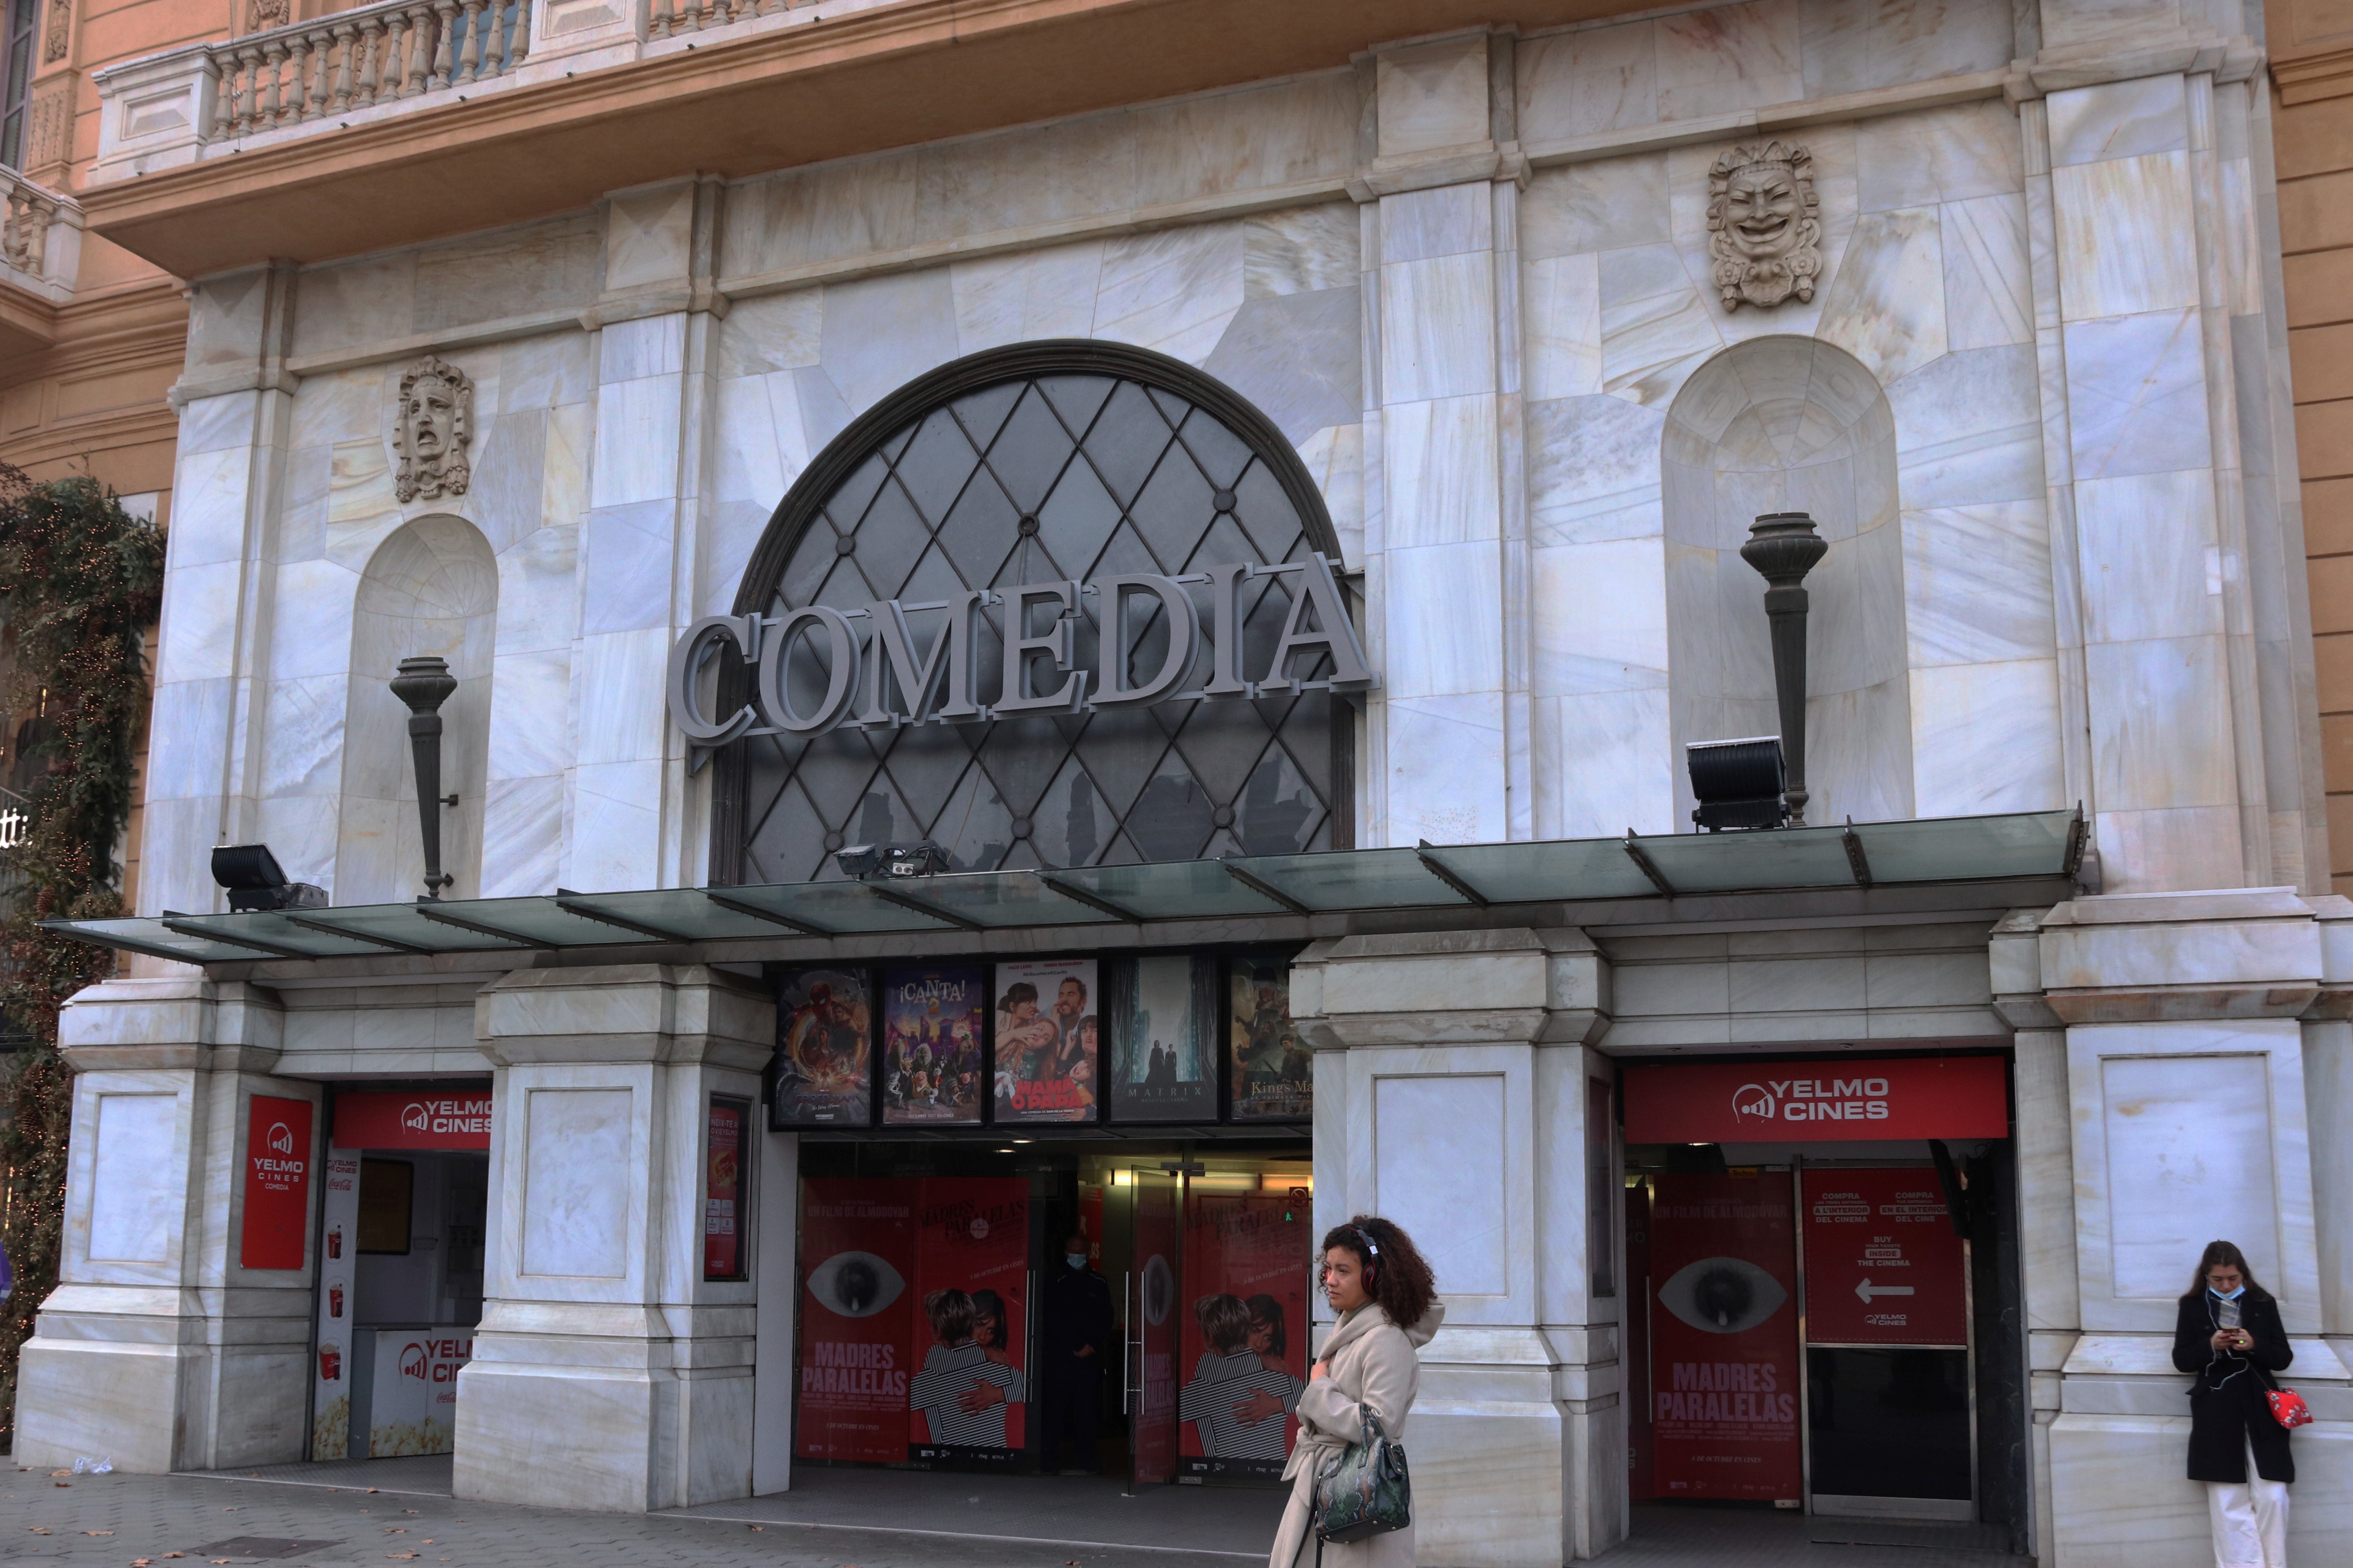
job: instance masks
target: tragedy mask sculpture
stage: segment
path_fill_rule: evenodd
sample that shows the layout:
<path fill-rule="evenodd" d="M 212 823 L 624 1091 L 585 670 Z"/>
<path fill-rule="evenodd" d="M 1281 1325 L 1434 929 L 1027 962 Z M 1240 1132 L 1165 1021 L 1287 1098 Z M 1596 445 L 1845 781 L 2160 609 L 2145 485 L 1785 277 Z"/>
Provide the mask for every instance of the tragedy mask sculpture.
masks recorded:
<path fill-rule="evenodd" d="M 469 450 L 473 388 L 462 371 L 429 355 L 410 367 L 399 382 L 396 439 L 399 460 L 395 493 L 401 501 L 466 494 L 470 479 Z"/>
<path fill-rule="evenodd" d="M 1714 282 L 1727 310 L 1745 303 L 1761 309 L 1778 305 L 1794 294 L 1799 301 L 1810 301 L 1821 267 L 1819 247 L 1820 229 L 1810 153 L 1801 146 L 1777 141 L 1735 147 L 1719 157 L 1710 169 L 1709 241 Z"/>

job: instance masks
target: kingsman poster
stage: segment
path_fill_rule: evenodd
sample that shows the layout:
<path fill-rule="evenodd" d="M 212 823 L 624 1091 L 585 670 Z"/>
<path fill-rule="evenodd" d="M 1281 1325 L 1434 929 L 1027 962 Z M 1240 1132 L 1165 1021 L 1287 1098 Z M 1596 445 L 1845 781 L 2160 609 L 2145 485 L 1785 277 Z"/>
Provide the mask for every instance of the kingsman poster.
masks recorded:
<path fill-rule="evenodd" d="M 1313 1112 L 1313 1061 L 1291 1020 L 1289 999 L 1289 961 L 1286 954 L 1244 953 L 1234 958 L 1230 975 L 1228 1026 L 1230 1034 L 1230 1110 L 1233 1121 L 1306 1121 Z"/>

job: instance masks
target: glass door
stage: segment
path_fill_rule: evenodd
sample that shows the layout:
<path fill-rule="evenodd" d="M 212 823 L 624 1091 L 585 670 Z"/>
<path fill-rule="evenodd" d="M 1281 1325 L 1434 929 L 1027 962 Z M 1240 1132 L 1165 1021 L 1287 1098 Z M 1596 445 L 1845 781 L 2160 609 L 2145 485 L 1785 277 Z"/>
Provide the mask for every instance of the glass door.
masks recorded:
<path fill-rule="evenodd" d="M 1166 1483 L 1176 1478 L 1177 1445 L 1177 1394 L 1176 1357 L 1180 1321 L 1178 1272 L 1182 1237 L 1183 1175 L 1172 1171 L 1141 1168 L 1133 1171 L 1134 1215 L 1133 1268 L 1129 1282 L 1128 1407 L 1131 1428 L 1132 1481 L 1134 1486 Z"/>

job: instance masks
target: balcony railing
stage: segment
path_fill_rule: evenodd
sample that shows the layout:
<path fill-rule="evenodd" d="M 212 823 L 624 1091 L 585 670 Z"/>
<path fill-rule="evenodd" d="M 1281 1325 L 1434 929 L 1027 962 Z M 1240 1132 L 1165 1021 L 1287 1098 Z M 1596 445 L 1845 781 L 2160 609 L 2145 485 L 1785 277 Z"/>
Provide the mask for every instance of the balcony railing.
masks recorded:
<path fill-rule="evenodd" d="M 390 0 L 207 47 L 216 83 L 207 141 L 233 139 L 485 81 L 513 70 L 529 55 L 529 0 Z"/>
<path fill-rule="evenodd" d="M 82 208 L 72 197 L 43 187 L 11 169 L 0 165 L 0 199 L 5 199 L 5 216 L 0 216 L 0 281 L 11 282 L 56 304 L 70 298 L 77 272 L 83 225 Z"/>

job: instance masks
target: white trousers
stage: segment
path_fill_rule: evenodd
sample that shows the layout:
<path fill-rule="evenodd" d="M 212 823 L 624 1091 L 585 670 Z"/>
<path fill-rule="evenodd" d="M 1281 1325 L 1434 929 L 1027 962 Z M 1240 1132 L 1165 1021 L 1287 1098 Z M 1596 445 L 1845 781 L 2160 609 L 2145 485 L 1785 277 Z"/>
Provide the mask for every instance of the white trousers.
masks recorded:
<path fill-rule="evenodd" d="M 2285 1537 L 2288 1509 L 2288 1483 L 2260 1479 L 2251 1444 L 2246 1454 L 2246 1483 L 2206 1482 L 2211 1528 L 2217 1568 L 2286 1568 Z"/>

